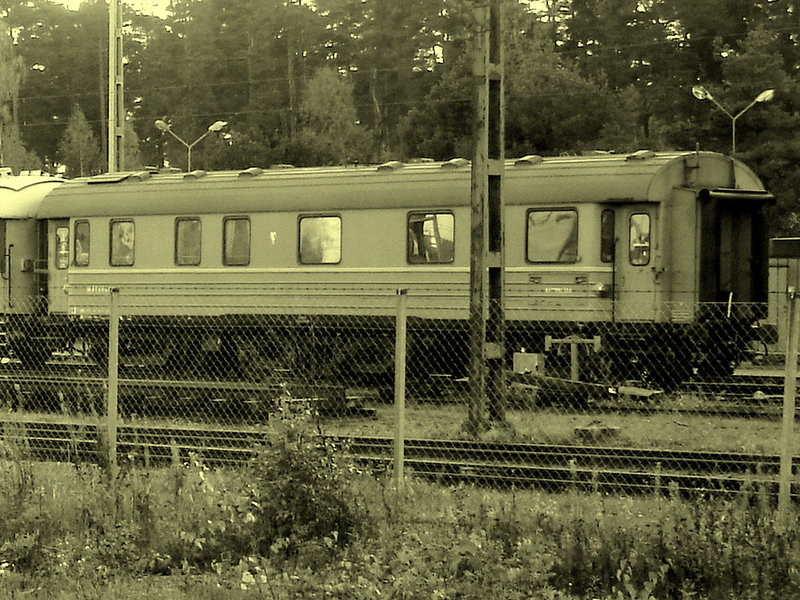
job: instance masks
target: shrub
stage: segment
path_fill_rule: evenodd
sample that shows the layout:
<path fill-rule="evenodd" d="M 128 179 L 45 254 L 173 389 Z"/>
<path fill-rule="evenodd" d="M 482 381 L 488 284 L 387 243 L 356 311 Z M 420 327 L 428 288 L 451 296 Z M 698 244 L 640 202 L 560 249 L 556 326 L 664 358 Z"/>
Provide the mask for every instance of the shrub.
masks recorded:
<path fill-rule="evenodd" d="M 369 520 L 360 497 L 354 493 L 354 467 L 348 458 L 314 432 L 308 419 L 297 415 L 278 420 L 274 427 L 270 441 L 250 464 L 250 471 L 255 521 L 256 549 L 263 554 L 299 558 L 303 562 L 313 564 L 326 561 L 331 555 L 331 551 L 345 547 L 356 536 L 368 529 Z"/>

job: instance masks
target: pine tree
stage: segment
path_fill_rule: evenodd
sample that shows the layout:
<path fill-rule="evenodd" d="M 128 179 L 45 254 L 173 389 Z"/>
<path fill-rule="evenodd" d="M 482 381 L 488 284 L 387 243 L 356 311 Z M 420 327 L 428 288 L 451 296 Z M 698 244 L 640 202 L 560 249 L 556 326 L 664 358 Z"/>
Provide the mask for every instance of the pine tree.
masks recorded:
<path fill-rule="evenodd" d="M 59 143 L 58 152 L 59 159 L 67 168 L 66 174 L 71 177 L 78 176 L 84 176 L 100 170 L 100 151 L 98 142 L 80 107 L 76 104 L 73 108 L 64 133 Z"/>

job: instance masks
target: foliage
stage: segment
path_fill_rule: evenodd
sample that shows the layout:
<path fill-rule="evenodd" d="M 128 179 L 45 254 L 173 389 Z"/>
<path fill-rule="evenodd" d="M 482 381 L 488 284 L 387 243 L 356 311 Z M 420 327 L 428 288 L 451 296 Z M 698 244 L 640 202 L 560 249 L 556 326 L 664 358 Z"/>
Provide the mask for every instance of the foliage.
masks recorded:
<path fill-rule="evenodd" d="M 603 127 L 616 109 L 612 105 L 612 94 L 603 84 L 581 76 L 572 66 L 561 64 L 555 53 L 543 46 L 531 43 L 527 38 L 517 38 L 514 44 L 507 44 L 507 59 L 508 73 L 506 89 L 507 106 L 506 133 L 506 148 L 510 156 L 522 156 L 528 154 L 543 154 L 576 151 L 586 148 L 592 148 Z M 583 110 L 575 111 L 573 102 L 583 105 Z M 571 98 L 571 102 L 563 102 L 566 97 Z"/>
<path fill-rule="evenodd" d="M 743 490 L 736 498 L 680 498 L 673 489 L 668 497 L 621 497 L 567 492 L 562 494 L 517 490 L 494 491 L 409 481 L 398 491 L 390 482 L 354 474 L 332 448 L 313 444 L 309 426 L 294 418 L 274 425 L 274 441 L 249 468 L 238 471 L 207 469 L 197 457 L 185 464 L 147 471 L 130 467 L 112 481 L 94 466 L 29 464 L 13 446 L 4 446 L 0 474 L 0 596 L 34 593 L 42 598 L 78 597 L 341 598 L 542 598 L 547 599 L 754 598 L 765 599 L 791 597 L 800 584 L 800 530 L 796 516 L 785 532 L 776 527 L 771 499 L 759 490 Z"/>
<path fill-rule="evenodd" d="M 230 122 L 226 139 L 207 138 L 195 150 L 195 165 L 205 169 L 265 166 L 276 163 L 330 164 L 424 157 L 441 159 L 471 155 L 474 87 L 472 45 L 479 28 L 470 0 L 349 1 L 180 0 L 171 3 L 166 19 L 126 9 L 124 17 L 125 103 L 137 135 L 127 133 L 129 155 L 140 145 L 142 164 L 182 163 L 186 149 L 157 134 L 152 121 L 167 118 L 186 139 L 196 139 L 217 118 Z M 734 115 L 763 89 L 776 89 L 774 101 L 753 107 L 737 124 L 737 153 L 761 175 L 778 200 L 771 219 L 772 233 L 797 234 L 800 210 L 795 192 L 800 170 L 797 164 L 800 91 L 794 76 L 800 56 L 795 3 L 673 0 L 550 0 L 536 3 L 507 0 L 504 5 L 506 155 L 577 153 L 599 149 L 622 152 L 638 149 L 705 149 L 729 152 L 732 120 L 710 102 L 700 102 L 691 95 L 692 85 L 702 84 Z M 106 1 L 90 0 L 74 12 L 51 0 L 6 2 L 2 15 L 9 34 L 0 49 L 2 144 L 17 169 L 37 162 L 37 155 L 52 163 L 75 104 L 79 105 L 104 155 L 106 136 Z"/>
<path fill-rule="evenodd" d="M 301 562 L 313 564 L 326 560 L 334 549 L 344 548 L 360 535 L 367 532 L 369 524 L 367 513 L 358 496 L 353 494 L 351 484 L 355 469 L 329 441 L 322 441 L 302 419 L 290 415 L 274 425 L 270 443 L 263 448 L 252 462 L 250 471 L 255 519 L 255 540 L 258 551 L 267 556 L 274 555 L 283 558 L 298 558 Z"/>
<path fill-rule="evenodd" d="M 41 159 L 34 153 L 26 148 L 23 144 L 20 137 L 19 131 L 14 123 L 2 131 L 2 158 L 1 162 L 3 166 L 9 166 L 16 173 L 22 170 L 37 169 L 41 169 L 43 165 Z"/>
<path fill-rule="evenodd" d="M 19 101 L 20 88 L 24 74 L 22 57 L 15 55 L 10 35 L 1 35 L 0 40 L 0 166 L 9 166 L 15 171 L 26 169 L 37 169 L 41 166 L 39 158 L 33 153 L 27 151 L 21 142 L 19 128 L 15 117 Z M 0 18 L 0 25 L 3 32 L 7 31 L 7 24 Z"/>
<path fill-rule="evenodd" d="M 141 169 L 143 165 L 140 149 L 136 132 L 131 121 L 124 121 L 124 133 L 123 135 L 124 141 L 122 170 L 127 170 L 131 171 Z"/>
<path fill-rule="evenodd" d="M 331 164 L 344 164 L 356 162 L 369 162 L 369 133 L 359 126 L 356 109 L 354 105 L 352 83 L 331 69 L 321 69 L 312 76 L 307 84 L 305 97 L 300 107 L 299 130 L 298 136 L 290 141 L 286 157 L 289 163 L 299 166 L 307 166 Z"/>
<path fill-rule="evenodd" d="M 58 156 L 60 160 L 66 167 L 67 176 L 75 177 L 89 175 L 100 169 L 100 149 L 93 132 L 79 105 L 74 105 L 64 136 L 59 144 Z"/>

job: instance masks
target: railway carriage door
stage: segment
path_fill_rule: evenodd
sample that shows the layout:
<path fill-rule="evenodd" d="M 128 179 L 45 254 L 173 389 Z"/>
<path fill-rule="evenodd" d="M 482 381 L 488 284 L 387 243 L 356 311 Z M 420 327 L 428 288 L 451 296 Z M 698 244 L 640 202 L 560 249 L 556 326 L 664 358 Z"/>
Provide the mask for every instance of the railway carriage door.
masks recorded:
<path fill-rule="evenodd" d="M 66 313 L 67 301 L 66 287 L 68 282 L 68 271 L 70 264 L 71 241 L 69 220 L 53 220 L 48 223 L 48 240 L 46 253 L 47 265 L 47 278 L 46 289 L 50 312 L 59 313 Z"/>
<path fill-rule="evenodd" d="M 658 319 L 656 287 L 655 242 L 656 208 L 651 204 L 626 204 L 617 207 L 615 222 L 617 243 L 614 262 L 615 274 L 615 318 L 620 321 L 650 321 Z"/>
<path fill-rule="evenodd" d="M 704 190 L 699 193 L 701 227 L 699 268 L 699 302 L 750 302 L 763 303 L 767 301 L 768 284 L 766 256 L 768 239 L 763 207 L 772 198 L 767 193 L 756 191 L 732 190 Z"/>

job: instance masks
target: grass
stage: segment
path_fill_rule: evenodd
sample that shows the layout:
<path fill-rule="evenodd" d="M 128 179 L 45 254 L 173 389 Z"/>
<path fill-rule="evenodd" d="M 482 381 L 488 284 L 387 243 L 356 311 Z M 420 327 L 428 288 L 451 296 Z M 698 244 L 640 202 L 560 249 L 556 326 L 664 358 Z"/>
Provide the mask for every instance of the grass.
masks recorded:
<path fill-rule="evenodd" d="M 411 480 L 399 491 L 388 481 L 362 472 L 328 447 L 319 450 L 311 436 L 318 424 L 307 415 L 292 415 L 263 425 L 272 441 L 253 464 L 237 469 L 208 470 L 197 458 L 165 469 L 124 469 L 113 482 L 95 465 L 28 463 L 12 444 L 0 445 L 0 597 L 84 598 L 271 598 L 537 598 L 563 600 L 786 598 L 800 588 L 800 512 L 793 505 L 787 528 L 777 526 L 772 498 L 753 486 L 732 498 L 649 496 L 626 497 L 572 492 L 556 494 L 533 490 L 496 491 L 465 486 L 447 487 Z M 615 445 L 776 453 L 779 421 L 699 416 L 676 412 L 639 415 L 618 413 L 586 414 L 543 408 L 508 410 L 511 427 L 497 435 L 518 441 L 576 443 L 575 428 L 598 420 L 621 429 L 617 438 L 603 442 Z M 464 405 L 408 402 L 407 437 L 463 438 Z M 392 435 L 393 407 L 378 404 L 377 419 L 325 419 L 324 433 Z"/>
<path fill-rule="evenodd" d="M 584 443 L 574 429 L 596 424 L 619 428 L 618 436 L 602 440 L 602 445 L 684 450 L 723 451 L 776 455 L 779 451 L 780 420 L 661 412 L 648 414 L 628 414 L 621 412 L 583 413 L 553 408 L 523 410 L 513 409 L 507 412 L 511 433 L 500 433 L 500 439 L 523 442 L 562 444 Z M 466 406 L 459 404 L 435 404 L 417 403 L 406 407 L 405 435 L 409 438 L 436 439 L 464 439 L 463 425 L 467 416 Z M 394 434 L 395 413 L 392 406 L 378 405 L 376 419 L 350 418 L 325 420 L 324 426 L 326 434 L 390 436 Z M 800 453 L 800 438 L 796 437 L 794 453 Z"/>
<path fill-rule="evenodd" d="M 781 421 L 777 418 L 753 418 L 685 413 L 680 411 L 680 406 L 694 406 L 697 402 L 692 398 L 676 401 L 675 410 L 642 414 L 608 411 L 599 412 L 581 411 L 562 407 L 512 408 L 507 411 L 509 427 L 491 432 L 485 438 L 489 440 L 560 444 L 580 444 L 585 442 L 576 432 L 576 428 L 599 425 L 618 429 L 617 435 L 595 442 L 604 445 L 664 449 L 733 452 L 774 455 L 779 453 Z M 466 403 L 439 403 L 423 401 L 408 401 L 406 408 L 405 434 L 407 438 L 428 439 L 465 439 L 464 424 L 467 418 Z M 391 404 L 373 404 L 377 417 L 326 417 L 321 420 L 321 427 L 327 434 L 392 437 L 395 429 L 395 411 Z M 52 414 L 9 412 L 2 415 L 5 422 L 23 422 L 27 420 L 60 423 L 105 425 L 104 419 L 91 416 L 86 417 Z M 268 429 L 270 424 L 221 424 L 181 421 L 182 427 L 206 429 Z M 139 426 L 176 425 L 175 420 L 147 419 L 121 422 Z M 800 436 L 795 436 L 794 453 L 800 455 Z"/>
<path fill-rule="evenodd" d="M 142 598 L 276 599 L 301 598 L 533 598 L 572 600 L 761 598 L 789 598 L 800 583 L 800 536 L 795 509 L 791 528 L 777 531 L 769 499 L 753 489 L 731 500 L 631 497 L 576 493 L 553 494 L 532 490 L 497 491 L 468 487 L 444 487 L 410 480 L 398 491 L 387 481 L 353 473 L 341 482 L 352 502 L 364 508 L 360 533 L 343 546 L 330 537 L 311 538 L 288 555 L 273 547 L 258 551 L 256 544 L 235 542 L 250 539 L 239 500 L 249 497 L 249 478 L 244 471 L 209 471 L 198 463 L 152 471 L 130 471 L 110 483 L 97 468 L 68 465 L 30 465 L 8 460 L 0 463 L 0 504 L 5 516 L 0 535 L 0 597 L 138 600 Z M 9 517 L 9 503 L 22 499 L 30 506 Z M 302 460 L 320 466 L 318 459 L 305 456 Z"/>

